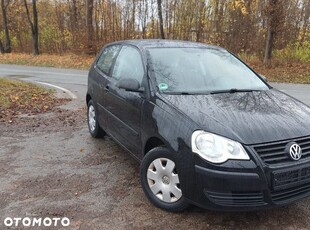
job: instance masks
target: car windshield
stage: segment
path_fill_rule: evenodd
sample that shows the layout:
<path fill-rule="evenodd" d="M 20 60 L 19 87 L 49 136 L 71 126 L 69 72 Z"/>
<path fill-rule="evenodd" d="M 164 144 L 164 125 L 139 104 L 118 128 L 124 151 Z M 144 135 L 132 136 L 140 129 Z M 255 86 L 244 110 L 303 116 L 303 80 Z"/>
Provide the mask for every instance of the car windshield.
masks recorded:
<path fill-rule="evenodd" d="M 250 69 L 226 50 L 210 48 L 148 48 L 148 56 L 150 69 L 155 77 L 159 91 L 168 94 L 200 94 L 233 92 L 246 92 L 256 90 L 266 90 L 270 88 Z"/>

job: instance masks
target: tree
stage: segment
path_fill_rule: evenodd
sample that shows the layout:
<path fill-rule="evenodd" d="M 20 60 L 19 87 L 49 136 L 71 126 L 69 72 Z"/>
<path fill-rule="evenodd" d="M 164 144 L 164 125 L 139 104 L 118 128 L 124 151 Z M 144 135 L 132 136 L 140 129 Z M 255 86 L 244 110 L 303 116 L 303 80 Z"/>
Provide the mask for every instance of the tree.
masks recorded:
<path fill-rule="evenodd" d="M 8 24 L 7 13 L 7 9 L 10 2 L 10 0 L 1 0 L 1 6 L 2 16 L 4 31 L 5 38 L 4 47 L 1 41 L 0 48 L 1 53 L 10 53 L 11 51 L 11 44 L 10 40 Z"/>
<path fill-rule="evenodd" d="M 284 17 L 283 6 L 280 0 L 269 0 L 267 7 L 267 15 L 268 19 L 267 28 L 267 35 L 265 52 L 264 59 L 264 64 L 268 66 L 269 65 L 271 64 L 272 51 L 273 51 L 275 36 L 277 32 L 277 31 L 281 30 L 281 27 L 284 23 Z"/>
<path fill-rule="evenodd" d="M 4 49 L 1 39 L 0 41 L 0 52 L 3 53 L 4 53 Z"/>
<path fill-rule="evenodd" d="M 34 55 L 38 55 L 40 54 L 39 49 L 39 40 L 38 23 L 38 15 L 37 11 L 36 0 L 32 0 L 32 5 L 33 21 L 32 21 L 26 0 L 24 0 L 24 5 L 26 10 L 27 18 L 31 28 L 31 31 L 33 43 L 33 53 Z"/>
<path fill-rule="evenodd" d="M 87 36 L 87 51 L 89 54 L 93 54 L 95 52 L 93 42 L 94 36 L 93 19 L 93 15 L 94 1 L 92 0 L 86 0 L 86 18 Z"/>
<path fill-rule="evenodd" d="M 159 23 L 160 35 L 162 39 L 166 39 L 165 38 L 163 23 L 162 7 L 162 2 L 161 0 L 157 0 L 158 12 Z"/>
<path fill-rule="evenodd" d="M 306 40 L 307 34 L 309 37 L 309 32 L 310 15 L 310 0 L 303 2 L 303 9 L 302 7 L 303 15 L 304 15 L 303 18 L 302 22 L 303 24 L 301 37 L 300 42 L 300 46 Z"/>
<path fill-rule="evenodd" d="M 258 55 L 265 59 L 266 64 L 271 60 L 272 50 L 282 50 L 300 44 L 301 47 L 309 41 L 310 31 L 310 0 L 191 0 L 43 0 L 39 1 L 25 0 L 0 0 L 0 50 L 4 50 L 7 45 L 3 17 L 1 3 L 5 3 L 2 8 L 6 10 L 8 26 L 12 49 L 17 52 L 31 52 L 33 48 L 33 43 L 38 45 L 37 39 L 39 26 L 40 38 L 39 45 L 40 51 L 59 54 L 69 52 L 79 53 L 83 52 L 93 54 L 104 45 L 110 42 L 118 40 L 140 38 L 163 38 L 193 40 L 219 45 L 224 47 L 238 54 Z M 35 21 L 36 8 L 39 15 L 38 27 Z M 6 8 L 8 1 L 10 1 L 8 8 Z M 31 28 L 31 34 L 29 28 L 29 23 Z"/>

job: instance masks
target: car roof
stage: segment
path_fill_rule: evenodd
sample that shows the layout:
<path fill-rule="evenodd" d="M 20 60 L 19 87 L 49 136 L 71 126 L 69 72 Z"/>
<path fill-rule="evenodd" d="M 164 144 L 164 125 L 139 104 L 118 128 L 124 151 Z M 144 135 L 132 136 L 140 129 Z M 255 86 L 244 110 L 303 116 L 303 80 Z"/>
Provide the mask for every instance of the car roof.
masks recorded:
<path fill-rule="evenodd" d="M 209 48 L 221 50 L 225 50 L 223 48 L 216 46 L 203 43 L 188 41 L 175 40 L 159 39 L 136 39 L 134 40 L 125 40 L 112 43 L 113 44 L 127 44 L 135 46 L 139 48 L 140 49 L 152 48 L 163 47 L 176 47 L 183 48 L 181 47 L 192 48 Z"/>

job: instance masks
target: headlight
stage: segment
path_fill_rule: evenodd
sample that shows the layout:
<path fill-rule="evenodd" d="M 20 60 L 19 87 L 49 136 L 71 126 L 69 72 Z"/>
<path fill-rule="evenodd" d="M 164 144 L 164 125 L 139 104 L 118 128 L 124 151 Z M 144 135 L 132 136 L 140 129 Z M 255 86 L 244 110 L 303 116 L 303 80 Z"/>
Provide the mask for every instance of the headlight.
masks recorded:
<path fill-rule="evenodd" d="M 192 147 L 192 152 L 196 153 L 204 159 L 210 162 L 215 163 L 223 163 L 229 159 L 246 160 L 250 159 L 243 146 L 239 143 L 223 137 L 210 133 L 202 131 L 195 131 L 192 135 L 191 141 Z"/>

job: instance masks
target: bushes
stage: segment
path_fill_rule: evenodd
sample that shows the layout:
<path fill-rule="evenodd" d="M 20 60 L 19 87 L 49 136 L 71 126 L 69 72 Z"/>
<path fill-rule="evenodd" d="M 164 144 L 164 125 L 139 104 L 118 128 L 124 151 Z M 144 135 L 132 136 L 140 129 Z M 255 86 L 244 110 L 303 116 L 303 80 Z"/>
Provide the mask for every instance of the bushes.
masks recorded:
<path fill-rule="evenodd" d="M 279 50 L 274 49 L 273 54 L 274 57 L 272 63 L 273 66 L 277 66 L 277 63 L 280 62 L 287 63 L 292 62 L 296 62 L 309 63 L 310 61 L 310 41 L 304 41 L 302 44 L 299 42 L 286 46 L 286 48 Z M 258 62 L 263 61 L 260 59 L 264 56 L 260 55 L 258 56 L 254 54 L 243 53 L 239 53 L 238 56 L 243 60 L 246 62 Z"/>
<path fill-rule="evenodd" d="M 285 49 L 280 50 L 276 50 L 274 53 L 275 57 L 282 58 L 280 59 L 284 59 L 287 61 L 293 61 L 310 62 L 310 41 L 304 41 L 301 46 L 299 42 L 297 43 L 292 44 L 288 45 Z"/>

